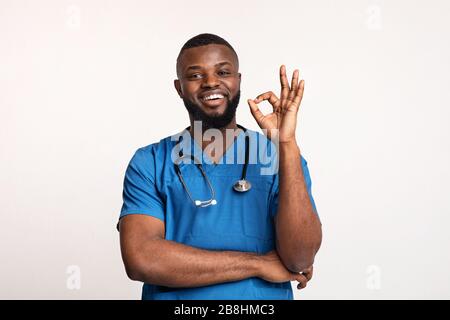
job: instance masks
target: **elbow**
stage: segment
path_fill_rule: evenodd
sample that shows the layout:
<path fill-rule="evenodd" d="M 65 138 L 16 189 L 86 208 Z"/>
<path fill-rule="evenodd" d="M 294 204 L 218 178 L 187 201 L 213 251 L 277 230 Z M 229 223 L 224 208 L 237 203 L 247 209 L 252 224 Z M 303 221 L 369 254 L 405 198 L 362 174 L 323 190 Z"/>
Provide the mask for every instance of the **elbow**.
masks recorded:
<path fill-rule="evenodd" d="M 143 277 L 142 276 L 143 272 L 140 270 L 142 270 L 137 263 L 125 263 L 125 270 L 128 278 L 133 281 L 143 281 Z"/>
<path fill-rule="evenodd" d="M 141 281 L 140 278 L 136 272 L 127 270 L 126 273 L 128 278 L 133 281 Z"/>
<path fill-rule="evenodd" d="M 299 248 L 296 250 L 297 254 L 293 254 L 287 255 L 286 260 L 285 258 L 286 263 L 285 264 L 286 268 L 293 272 L 297 273 L 301 272 L 310 267 L 314 264 L 315 256 L 319 249 L 321 245 L 321 238 L 315 242 L 310 244 L 305 247 Z"/>
<path fill-rule="evenodd" d="M 124 260 L 125 269 L 127 276 L 130 280 L 144 282 L 148 282 L 152 276 L 155 272 L 153 267 L 153 263 L 146 262 L 146 264 L 142 259 L 137 256 Z"/>
<path fill-rule="evenodd" d="M 305 270 L 310 267 L 314 264 L 315 255 L 317 251 L 313 248 L 309 249 L 302 248 L 301 253 L 295 253 L 279 252 L 280 259 L 288 270 L 295 273 L 299 273 Z"/>
<path fill-rule="evenodd" d="M 130 261 L 125 262 L 125 270 L 128 278 L 133 281 L 137 281 L 156 285 L 160 285 L 171 286 L 170 282 L 167 278 L 167 272 L 163 271 L 167 269 L 160 264 L 155 261 L 150 261 L 137 258 Z"/>
<path fill-rule="evenodd" d="M 302 272 L 313 265 L 314 261 L 313 259 L 309 260 L 304 260 L 296 262 L 293 262 L 286 265 L 286 268 L 290 271 L 294 273 L 298 273 Z"/>

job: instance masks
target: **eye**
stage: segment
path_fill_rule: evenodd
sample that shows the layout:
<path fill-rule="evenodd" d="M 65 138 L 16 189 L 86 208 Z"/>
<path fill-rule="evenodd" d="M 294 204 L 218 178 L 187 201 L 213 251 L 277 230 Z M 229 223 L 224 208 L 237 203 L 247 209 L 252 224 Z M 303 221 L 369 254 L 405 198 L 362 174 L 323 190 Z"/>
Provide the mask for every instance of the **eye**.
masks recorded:
<path fill-rule="evenodd" d="M 198 73 L 196 73 L 194 74 L 188 75 L 187 78 L 190 79 L 200 79 L 202 75 Z"/>
<path fill-rule="evenodd" d="M 227 76 L 231 74 L 231 73 L 225 70 L 222 70 L 217 73 L 221 76 Z"/>

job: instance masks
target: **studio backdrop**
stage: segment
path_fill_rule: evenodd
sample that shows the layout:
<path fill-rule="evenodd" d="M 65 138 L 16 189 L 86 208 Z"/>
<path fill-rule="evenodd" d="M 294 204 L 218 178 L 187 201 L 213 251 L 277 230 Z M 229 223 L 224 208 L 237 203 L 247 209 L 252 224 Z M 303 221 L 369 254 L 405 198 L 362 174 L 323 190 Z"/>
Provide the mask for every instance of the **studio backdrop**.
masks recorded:
<path fill-rule="evenodd" d="M 237 122 L 253 130 L 259 130 L 245 100 L 266 91 L 279 92 L 278 67 L 285 63 L 289 75 L 297 67 L 306 84 L 298 120 L 297 138 L 302 154 L 307 159 L 312 181 L 312 191 L 323 226 L 323 242 L 315 261 L 314 277 L 303 291 L 294 290 L 296 299 L 349 299 L 450 298 L 450 232 L 450 125 L 450 26 L 448 1 L 365 0 L 275 1 L 212 1 L 2 0 L 0 4 L 0 207 L 2 227 L 0 234 L 0 299 L 140 299 L 141 284 L 127 278 L 120 255 L 119 234 L 115 228 L 122 203 L 122 188 L 125 169 L 135 150 L 178 132 L 189 125 L 188 114 L 174 87 L 176 57 L 184 41 L 200 33 L 214 33 L 228 40 L 238 52 L 242 76 L 241 99 L 237 113 Z M 261 104 L 264 112 L 270 111 L 270 104 Z"/>

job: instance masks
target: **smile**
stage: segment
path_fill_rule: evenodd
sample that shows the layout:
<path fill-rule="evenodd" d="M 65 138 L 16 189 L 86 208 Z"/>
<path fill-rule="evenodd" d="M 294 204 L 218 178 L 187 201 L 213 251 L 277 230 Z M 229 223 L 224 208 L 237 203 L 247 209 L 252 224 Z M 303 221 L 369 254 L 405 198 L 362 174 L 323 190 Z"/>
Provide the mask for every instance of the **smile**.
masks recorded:
<path fill-rule="evenodd" d="M 222 99 L 225 97 L 221 94 L 211 94 L 213 95 L 209 95 L 202 98 L 203 101 L 213 100 Z"/>

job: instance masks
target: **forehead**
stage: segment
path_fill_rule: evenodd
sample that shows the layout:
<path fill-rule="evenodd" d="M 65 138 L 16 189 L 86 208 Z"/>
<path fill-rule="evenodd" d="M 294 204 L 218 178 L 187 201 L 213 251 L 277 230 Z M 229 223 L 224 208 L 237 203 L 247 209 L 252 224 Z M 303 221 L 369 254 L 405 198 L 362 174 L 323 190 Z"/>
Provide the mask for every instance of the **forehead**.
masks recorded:
<path fill-rule="evenodd" d="M 183 72 L 184 71 L 191 66 L 214 67 L 217 63 L 224 62 L 228 62 L 234 67 L 238 68 L 238 63 L 237 58 L 233 51 L 228 47 L 224 45 L 211 44 L 202 46 L 186 49 L 182 54 L 179 59 L 179 71 Z"/>

